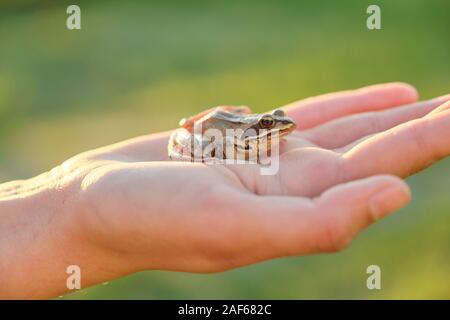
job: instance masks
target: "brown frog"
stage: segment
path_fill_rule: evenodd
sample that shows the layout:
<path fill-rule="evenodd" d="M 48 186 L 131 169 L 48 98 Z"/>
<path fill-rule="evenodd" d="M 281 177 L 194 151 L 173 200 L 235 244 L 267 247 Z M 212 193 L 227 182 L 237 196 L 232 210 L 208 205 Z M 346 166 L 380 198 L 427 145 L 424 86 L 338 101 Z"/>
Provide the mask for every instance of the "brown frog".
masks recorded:
<path fill-rule="evenodd" d="M 270 113 L 260 114 L 252 114 L 250 109 L 245 106 L 219 106 L 200 113 L 194 116 L 180 121 L 180 128 L 174 131 L 169 140 L 168 151 L 169 157 L 174 160 L 200 161 L 234 159 L 241 159 L 250 161 L 254 159 L 258 160 L 261 154 L 268 154 L 279 141 L 294 130 L 296 126 L 293 120 L 286 115 L 283 110 L 277 109 Z"/>

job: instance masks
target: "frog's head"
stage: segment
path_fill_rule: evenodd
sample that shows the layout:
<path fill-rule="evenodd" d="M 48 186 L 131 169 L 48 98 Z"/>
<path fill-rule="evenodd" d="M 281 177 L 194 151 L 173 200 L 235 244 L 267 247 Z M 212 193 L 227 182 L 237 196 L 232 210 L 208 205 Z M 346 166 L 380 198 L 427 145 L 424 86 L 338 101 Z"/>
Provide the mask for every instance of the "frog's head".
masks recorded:
<path fill-rule="evenodd" d="M 267 131 L 271 133 L 277 131 L 282 138 L 295 130 L 296 126 L 294 121 L 286 115 L 284 111 L 280 109 L 276 109 L 270 114 L 264 114 L 259 117 L 258 122 L 254 127 L 259 131 Z"/>
<path fill-rule="evenodd" d="M 236 142 L 236 149 L 248 153 L 252 154 L 266 150 L 271 150 L 281 139 L 295 130 L 296 126 L 295 122 L 285 114 L 284 110 L 278 109 L 269 114 L 256 114 L 247 116 L 246 123 L 241 125 L 241 129 L 244 129 L 243 133 Z"/>
<path fill-rule="evenodd" d="M 227 147 L 232 146 L 235 151 L 242 155 L 248 156 L 258 154 L 269 151 L 278 144 L 281 139 L 293 131 L 296 126 L 293 120 L 286 115 L 282 109 L 275 110 L 271 113 L 261 114 L 251 114 L 249 107 L 241 107 L 227 106 L 225 107 L 217 107 L 185 120 L 180 123 L 181 126 L 198 137 L 197 133 L 201 133 L 201 141 L 216 144 L 217 138 L 222 139 L 223 145 Z"/>
<path fill-rule="evenodd" d="M 295 123 L 292 119 L 287 116 L 283 110 L 278 109 L 269 114 L 254 115 L 254 118 L 248 123 L 248 127 L 245 129 L 243 138 L 247 140 L 263 139 L 269 138 L 276 133 L 281 138 L 287 135 L 293 131 L 296 127 Z"/>

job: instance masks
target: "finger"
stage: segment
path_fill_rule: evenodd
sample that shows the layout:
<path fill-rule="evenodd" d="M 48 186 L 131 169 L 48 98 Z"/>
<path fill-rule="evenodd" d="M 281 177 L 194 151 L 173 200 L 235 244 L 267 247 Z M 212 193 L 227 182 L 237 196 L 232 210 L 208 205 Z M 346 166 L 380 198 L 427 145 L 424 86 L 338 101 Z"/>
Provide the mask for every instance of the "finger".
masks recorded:
<path fill-rule="evenodd" d="M 345 146 L 340 148 L 334 149 L 335 152 L 343 154 L 351 150 L 362 143 L 368 140 L 377 135 L 377 133 L 373 133 L 363 137 Z M 435 109 L 426 116 L 429 116 L 435 114 L 450 108 L 450 104 L 446 103 L 442 104 L 442 105 Z M 443 96 L 442 98 L 447 97 L 450 97 L 448 96 Z M 441 99 L 441 98 L 437 98 L 437 99 Z"/>
<path fill-rule="evenodd" d="M 430 115 L 436 114 L 443 111 L 450 109 L 450 103 L 446 103 L 444 102 L 443 104 L 431 112 Z M 450 95 L 446 95 L 448 96 L 443 96 L 447 98 L 446 100 L 450 100 Z"/>
<path fill-rule="evenodd" d="M 417 91 L 411 85 L 403 83 L 388 83 L 369 86 L 354 90 L 327 94 L 298 101 L 285 106 L 284 108 L 289 116 L 296 120 L 298 129 L 307 129 L 329 121 L 338 118 L 352 114 L 364 112 L 381 110 L 404 104 L 415 102 L 418 96 Z"/>
<path fill-rule="evenodd" d="M 392 107 L 396 104 L 408 103 L 416 99 L 417 95 L 416 90 L 409 85 L 397 83 L 372 86 L 356 90 L 326 95 L 309 99 L 294 104 L 290 111 L 302 118 L 301 124 L 306 123 L 308 118 L 307 113 L 311 114 L 309 118 L 318 111 L 311 108 L 324 104 L 324 111 L 328 108 L 340 109 L 339 105 L 345 108 L 347 104 L 357 112 L 358 106 L 355 101 L 358 100 L 362 105 L 362 111 L 372 106 L 376 109 Z M 117 154 L 123 155 L 123 161 L 160 161 L 168 159 L 167 146 L 170 132 L 164 132 L 164 133 L 147 135 L 131 139 L 103 148 L 97 150 L 97 152 L 107 157 L 117 158 Z M 369 100 L 373 100 L 373 104 L 369 103 Z M 334 99 L 338 99 L 336 103 L 333 102 Z M 305 109 L 304 113 L 301 109 Z M 296 105 L 298 105 L 299 111 Z"/>
<path fill-rule="evenodd" d="M 248 252 L 249 263 L 275 257 L 307 254 L 312 253 L 334 251 L 342 249 L 362 230 L 374 222 L 402 207 L 411 200 L 408 186 L 398 178 L 390 176 L 377 176 L 340 185 L 327 191 L 317 198 L 313 200 L 303 198 L 271 196 L 256 196 L 251 200 L 244 203 L 245 213 L 240 214 L 240 226 L 247 225 L 246 236 L 247 240 L 252 242 L 252 246 Z"/>
<path fill-rule="evenodd" d="M 429 113 L 450 99 L 450 94 L 443 97 L 386 110 L 352 115 L 331 121 L 323 125 L 308 130 L 303 133 L 309 140 L 315 144 L 324 148 L 331 149 L 340 148 L 349 144 L 366 136 L 389 129 L 405 122 L 422 117 Z"/>
<path fill-rule="evenodd" d="M 450 112 L 449 108 L 450 102 L 448 102 L 442 106 L 442 111 L 428 115 L 422 118 L 414 120 L 398 126 L 382 133 L 377 134 L 354 147 L 343 155 L 342 170 L 342 175 L 349 179 L 355 179 L 381 173 L 391 174 L 406 177 L 425 168 L 450 154 Z"/>

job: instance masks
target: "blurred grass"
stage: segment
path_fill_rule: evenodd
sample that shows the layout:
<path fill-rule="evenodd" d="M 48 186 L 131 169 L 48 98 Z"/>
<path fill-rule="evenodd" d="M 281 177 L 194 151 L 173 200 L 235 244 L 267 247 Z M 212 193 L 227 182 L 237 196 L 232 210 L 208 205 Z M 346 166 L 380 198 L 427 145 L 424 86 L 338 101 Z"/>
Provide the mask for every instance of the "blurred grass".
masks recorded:
<path fill-rule="evenodd" d="M 82 31 L 68 31 L 65 27 L 67 1 L 3 1 L 0 5 L 0 181 L 29 177 L 53 166 L 81 151 L 137 135 L 173 128 L 182 117 L 216 104 L 248 104 L 256 110 L 263 110 L 313 95 L 387 81 L 405 81 L 416 85 L 424 99 L 449 92 L 450 86 L 450 26 L 448 1 L 376 1 L 382 11 L 382 30 L 370 31 L 365 28 L 366 11 L 369 1 L 276 1 L 230 1 L 219 3 L 207 1 L 127 1 L 78 1 L 82 11 Z M 346 251 L 338 254 L 277 260 L 217 275 L 197 275 L 163 272 L 144 272 L 70 295 L 66 298 L 445 298 L 450 299 L 450 206 L 448 195 L 450 162 L 446 160 L 409 180 L 414 192 L 414 201 L 408 208 L 370 228 Z M 366 266 L 377 263 L 382 269 L 382 290 L 374 292 L 365 289 Z"/>

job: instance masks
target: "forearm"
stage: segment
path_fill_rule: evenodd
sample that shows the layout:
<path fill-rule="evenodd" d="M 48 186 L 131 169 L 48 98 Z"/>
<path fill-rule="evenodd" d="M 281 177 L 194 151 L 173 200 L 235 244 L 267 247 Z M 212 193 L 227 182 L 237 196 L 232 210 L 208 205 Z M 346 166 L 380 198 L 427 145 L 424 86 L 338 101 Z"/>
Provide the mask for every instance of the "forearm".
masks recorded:
<path fill-rule="evenodd" d="M 89 238 L 82 231 L 80 225 L 76 220 L 76 205 L 64 195 L 64 190 L 49 190 L 45 187 L 39 188 L 28 188 L 11 192 L 11 183 L 7 187 L 0 185 L 0 298 L 43 298 L 54 297 L 72 291 L 67 286 L 67 280 L 70 275 L 67 271 L 68 266 L 75 265 L 80 267 L 81 275 L 80 279 L 82 288 L 120 276 L 125 271 L 119 270 L 112 254 L 108 254 L 90 243 Z"/>

